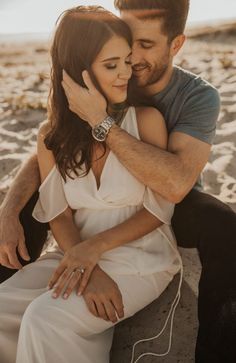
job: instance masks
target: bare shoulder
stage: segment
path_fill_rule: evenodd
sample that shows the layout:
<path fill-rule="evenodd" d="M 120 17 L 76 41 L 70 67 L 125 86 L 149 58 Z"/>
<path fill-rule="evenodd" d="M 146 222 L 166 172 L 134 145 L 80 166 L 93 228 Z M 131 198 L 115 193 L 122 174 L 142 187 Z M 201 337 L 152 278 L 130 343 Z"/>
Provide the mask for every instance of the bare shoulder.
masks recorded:
<path fill-rule="evenodd" d="M 137 122 L 140 136 L 141 140 L 145 142 L 164 149 L 167 149 L 167 142 L 168 136 L 165 121 L 162 115 L 158 110 L 153 107 L 135 107 L 136 112 Z"/>
<path fill-rule="evenodd" d="M 48 132 L 49 132 L 51 128 L 51 124 L 50 124 L 49 120 L 45 119 L 47 120 L 45 120 L 42 122 L 40 124 L 38 132 L 38 136 L 45 137 Z"/>

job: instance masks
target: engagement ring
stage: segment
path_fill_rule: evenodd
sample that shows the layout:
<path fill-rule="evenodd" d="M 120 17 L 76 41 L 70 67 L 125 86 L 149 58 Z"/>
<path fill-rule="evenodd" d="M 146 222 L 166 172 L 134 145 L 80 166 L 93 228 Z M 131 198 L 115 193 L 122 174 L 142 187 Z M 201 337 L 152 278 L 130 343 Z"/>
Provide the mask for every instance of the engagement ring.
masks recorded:
<path fill-rule="evenodd" d="M 72 271 L 74 272 L 78 271 L 80 274 L 84 274 L 85 272 L 85 268 L 81 267 L 77 267 L 79 268 L 76 268 Z"/>

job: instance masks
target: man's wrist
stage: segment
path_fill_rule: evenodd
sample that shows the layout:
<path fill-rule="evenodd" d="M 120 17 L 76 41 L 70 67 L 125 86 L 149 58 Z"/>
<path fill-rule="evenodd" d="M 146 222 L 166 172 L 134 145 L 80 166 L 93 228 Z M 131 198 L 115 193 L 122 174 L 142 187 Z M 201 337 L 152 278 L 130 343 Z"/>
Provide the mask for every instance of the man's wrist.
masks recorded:
<path fill-rule="evenodd" d="M 21 210 L 15 207 L 9 208 L 7 204 L 2 203 L 2 205 L 0 207 L 0 214 L 1 218 L 3 218 L 7 219 L 12 218 L 19 219 L 19 217 Z"/>
<path fill-rule="evenodd" d="M 108 115 L 107 112 L 103 112 L 99 114 L 96 114 L 96 116 L 94 116 L 94 118 L 89 121 L 90 126 L 93 128 L 100 124 Z"/>

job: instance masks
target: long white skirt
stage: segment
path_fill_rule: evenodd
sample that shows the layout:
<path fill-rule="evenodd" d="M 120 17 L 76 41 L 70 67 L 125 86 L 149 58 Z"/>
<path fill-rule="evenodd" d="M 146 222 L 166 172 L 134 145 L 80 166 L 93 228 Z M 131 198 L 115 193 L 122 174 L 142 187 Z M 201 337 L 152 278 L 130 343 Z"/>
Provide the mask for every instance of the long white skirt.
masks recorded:
<path fill-rule="evenodd" d="M 65 301 L 61 296 L 57 299 L 52 298 L 52 291 L 46 291 L 47 282 L 63 256 L 60 252 L 50 252 L 45 255 L 35 262 L 26 266 L 7 281 L 0 285 L 0 351 L 1 363 L 108 363 L 113 334 L 113 323 L 94 316 L 89 312 L 83 297 L 79 297 L 74 293 Z M 164 290 L 172 279 L 174 274 L 166 272 L 159 272 L 154 275 L 143 276 L 135 275 L 116 275 L 110 271 L 106 271 L 118 285 L 122 294 L 126 319 L 156 299 Z"/>

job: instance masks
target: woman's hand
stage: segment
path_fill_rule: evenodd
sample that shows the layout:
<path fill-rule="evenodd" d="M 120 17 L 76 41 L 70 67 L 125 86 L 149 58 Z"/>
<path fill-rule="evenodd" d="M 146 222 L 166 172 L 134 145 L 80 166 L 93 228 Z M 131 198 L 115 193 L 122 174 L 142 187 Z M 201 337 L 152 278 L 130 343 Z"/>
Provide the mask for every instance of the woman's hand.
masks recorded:
<path fill-rule="evenodd" d="M 100 250 L 97 243 L 93 240 L 89 240 L 77 244 L 68 250 L 65 254 L 62 260 L 49 281 L 48 286 L 49 290 L 50 289 L 54 288 L 53 297 L 56 298 L 60 296 L 63 291 L 63 296 L 65 299 L 69 297 L 74 288 L 79 284 L 79 288 L 77 294 L 81 295 L 86 287 L 92 272 L 100 258 L 102 252 Z"/>

